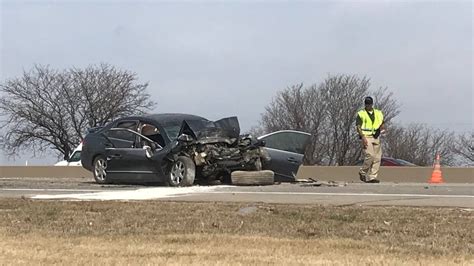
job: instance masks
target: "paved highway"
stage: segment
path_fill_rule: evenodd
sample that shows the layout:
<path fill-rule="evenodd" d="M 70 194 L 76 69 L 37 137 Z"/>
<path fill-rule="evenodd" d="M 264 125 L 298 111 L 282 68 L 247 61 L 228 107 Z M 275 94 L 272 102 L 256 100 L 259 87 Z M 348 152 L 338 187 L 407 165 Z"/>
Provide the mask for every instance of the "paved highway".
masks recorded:
<path fill-rule="evenodd" d="M 219 185 L 213 186 L 197 186 L 185 188 L 175 188 L 159 186 L 125 185 L 98 185 L 88 179 L 82 178 L 4 178 L 0 180 L 0 197 L 7 198 L 24 198 L 58 200 L 161 200 L 184 201 L 219 201 L 303 204 L 342 205 L 373 205 L 396 206 L 433 206 L 474 208 L 474 184 L 439 184 L 435 185 L 424 183 L 393 183 L 367 184 L 356 182 L 352 183 L 340 182 L 329 183 L 325 182 L 303 183 L 285 183 L 268 186 L 255 186 L 243 187 Z"/>

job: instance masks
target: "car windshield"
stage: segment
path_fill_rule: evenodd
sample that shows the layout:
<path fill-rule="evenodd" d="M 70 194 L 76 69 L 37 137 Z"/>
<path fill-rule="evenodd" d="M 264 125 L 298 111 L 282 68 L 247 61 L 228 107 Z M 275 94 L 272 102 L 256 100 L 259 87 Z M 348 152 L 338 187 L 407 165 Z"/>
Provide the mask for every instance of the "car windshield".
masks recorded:
<path fill-rule="evenodd" d="M 164 129 L 171 140 L 177 139 L 178 137 L 178 135 L 181 129 L 182 123 L 184 121 L 172 121 L 174 122 L 169 122 L 163 125 Z M 199 119 L 197 120 L 185 120 L 191 122 L 197 121 L 196 122 L 204 123 L 208 123 L 211 122 L 205 119 Z"/>
<path fill-rule="evenodd" d="M 173 139 L 177 139 L 181 126 L 182 125 L 169 125 L 164 127 L 165 130 L 170 139 L 175 140 Z"/>

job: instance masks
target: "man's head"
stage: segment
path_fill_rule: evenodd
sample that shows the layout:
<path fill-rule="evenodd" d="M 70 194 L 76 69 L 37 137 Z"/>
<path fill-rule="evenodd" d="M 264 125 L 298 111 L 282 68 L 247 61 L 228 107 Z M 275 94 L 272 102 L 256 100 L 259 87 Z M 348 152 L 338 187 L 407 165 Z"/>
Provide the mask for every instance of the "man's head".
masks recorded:
<path fill-rule="evenodd" d="M 369 96 L 368 96 L 366 97 L 365 97 L 364 101 L 365 107 L 366 109 L 371 110 L 373 106 L 373 98 Z"/>

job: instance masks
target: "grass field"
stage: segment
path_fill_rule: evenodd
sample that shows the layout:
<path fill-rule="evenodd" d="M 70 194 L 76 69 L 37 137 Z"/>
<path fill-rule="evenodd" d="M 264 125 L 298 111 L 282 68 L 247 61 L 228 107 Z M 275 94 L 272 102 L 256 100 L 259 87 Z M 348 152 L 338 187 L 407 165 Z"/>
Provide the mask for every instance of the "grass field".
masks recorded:
<path fill-rule="evenodd" d="M 304 264 L 330 264 L 353 265 L 357 264 L 412 265 L 446 265 L 451 264 L 474 265 L 474 214 L 472 210 L 441 208 L 369 207 L 350 206 L 340 207 L 294 205 L 230 203 L 196 203 L 155 201 L 133 202 L 64 202 L 0 199 L 0 264 L 100 264 L 113 265 L 176 264 L 222 265 L 275 264 L 281 265 Z"/>

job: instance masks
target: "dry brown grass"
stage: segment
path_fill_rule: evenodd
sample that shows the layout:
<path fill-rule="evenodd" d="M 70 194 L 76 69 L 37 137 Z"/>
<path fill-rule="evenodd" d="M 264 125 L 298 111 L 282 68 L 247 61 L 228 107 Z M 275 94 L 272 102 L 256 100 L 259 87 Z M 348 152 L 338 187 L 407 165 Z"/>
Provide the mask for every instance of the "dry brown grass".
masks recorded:
<path fill-rule="evenodd" d="M 458 209 L 436 208 L 380 207 L 335 207 L 265 204 L 225 203 L 197 203 L 152 201 L 140 202 L 60 202 L 1 199 L 0 204 L 0 261 L 5 264 L 165 264 L 280 264 L 364 264 L 421 265 L 474 264 L 473 212 Z"/>

